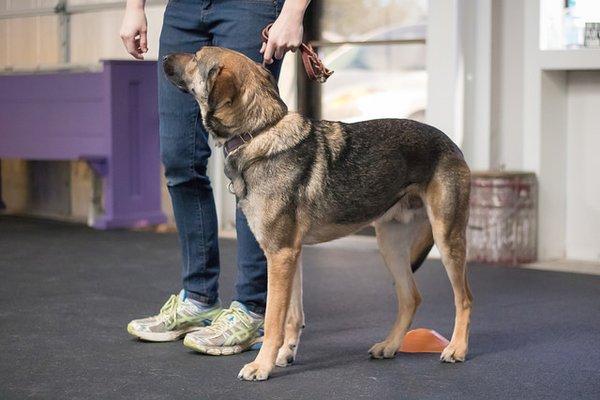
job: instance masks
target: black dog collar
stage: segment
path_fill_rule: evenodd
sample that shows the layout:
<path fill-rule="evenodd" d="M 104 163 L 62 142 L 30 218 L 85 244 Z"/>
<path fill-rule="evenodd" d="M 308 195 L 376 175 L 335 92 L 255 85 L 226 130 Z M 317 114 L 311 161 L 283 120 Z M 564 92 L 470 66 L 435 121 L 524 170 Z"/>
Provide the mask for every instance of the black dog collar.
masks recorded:
<path fill-rule="evenodd" d="M 223 150 L 225 157 L 229 156 L 229 155 L 240 147 L 247 143 L 255 137 L 250 133 L 244 133 L 233 137 L 226 141 L 223 146 Z"/>

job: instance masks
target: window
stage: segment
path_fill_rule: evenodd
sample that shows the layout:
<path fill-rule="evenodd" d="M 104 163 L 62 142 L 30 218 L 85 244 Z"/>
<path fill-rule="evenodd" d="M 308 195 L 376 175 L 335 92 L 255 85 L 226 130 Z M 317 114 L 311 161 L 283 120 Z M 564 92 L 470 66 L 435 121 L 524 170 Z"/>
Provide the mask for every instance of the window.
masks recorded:
<path fill-rule="evenodd" d="M 425 60 L 426 50 L 425 46 L 427 11 L 427 0 L 362 0 L 350 2 L 338 0 L 325 0 L 320 20 L 321 39 L 317 44 L 325 65 L 335 72 L 321 89 L 321 118 L 348 122 L 385 117 L 424 119 L 426 103 L 427 83 Z"/>

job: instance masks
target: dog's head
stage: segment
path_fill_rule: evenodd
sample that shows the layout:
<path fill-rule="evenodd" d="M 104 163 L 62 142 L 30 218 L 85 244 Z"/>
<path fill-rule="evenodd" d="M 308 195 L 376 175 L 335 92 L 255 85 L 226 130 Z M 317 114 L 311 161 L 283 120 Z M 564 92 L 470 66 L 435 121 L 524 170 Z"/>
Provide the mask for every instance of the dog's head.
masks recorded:
<path fill-rule="evenodd" d="M 178 88 L 193 95 L 198 102 L 205 127 L 214 137 L 219 145 L 235 135 L 246 133 L 254 133 L 277 123 L 288 111 L 279 95 L 276 81 L 268 70 L 238 52 L 217 47 L 206 46 L 194 54 L 186 53 L 177 53 L 166 56 L 163 60 L 163 69 L 169 80 Z"/>

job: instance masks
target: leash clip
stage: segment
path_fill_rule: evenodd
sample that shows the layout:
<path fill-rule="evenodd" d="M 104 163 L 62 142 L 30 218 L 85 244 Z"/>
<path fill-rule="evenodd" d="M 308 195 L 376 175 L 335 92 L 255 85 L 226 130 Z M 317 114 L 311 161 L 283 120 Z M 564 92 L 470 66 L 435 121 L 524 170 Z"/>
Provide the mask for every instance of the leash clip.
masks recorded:
<path fill-rule="evenodd" d="M 230 193 L 235 195 L 235 193 L 233 189 L 233 183 L 234 182 L 230 181 L 227 186 L 227 188 Z"/>

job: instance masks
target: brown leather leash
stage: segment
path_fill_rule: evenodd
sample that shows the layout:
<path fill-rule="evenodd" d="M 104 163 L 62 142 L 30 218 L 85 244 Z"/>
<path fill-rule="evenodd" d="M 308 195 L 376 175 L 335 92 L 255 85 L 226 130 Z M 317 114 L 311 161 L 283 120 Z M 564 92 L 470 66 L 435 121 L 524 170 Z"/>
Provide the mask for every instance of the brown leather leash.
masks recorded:
<path fill-rule="evenodd" d="M 312 80 L 323 84 L 334 72 L 326 68 L 316 52 L 310 44 L 304 43 L 300 43 L 299 49 L 304 67 L 308 77 Z M 268 33 L 273 24 L 272 22 L 262 30 L 261 35 L 263 43 L 268 43 Z"/>

